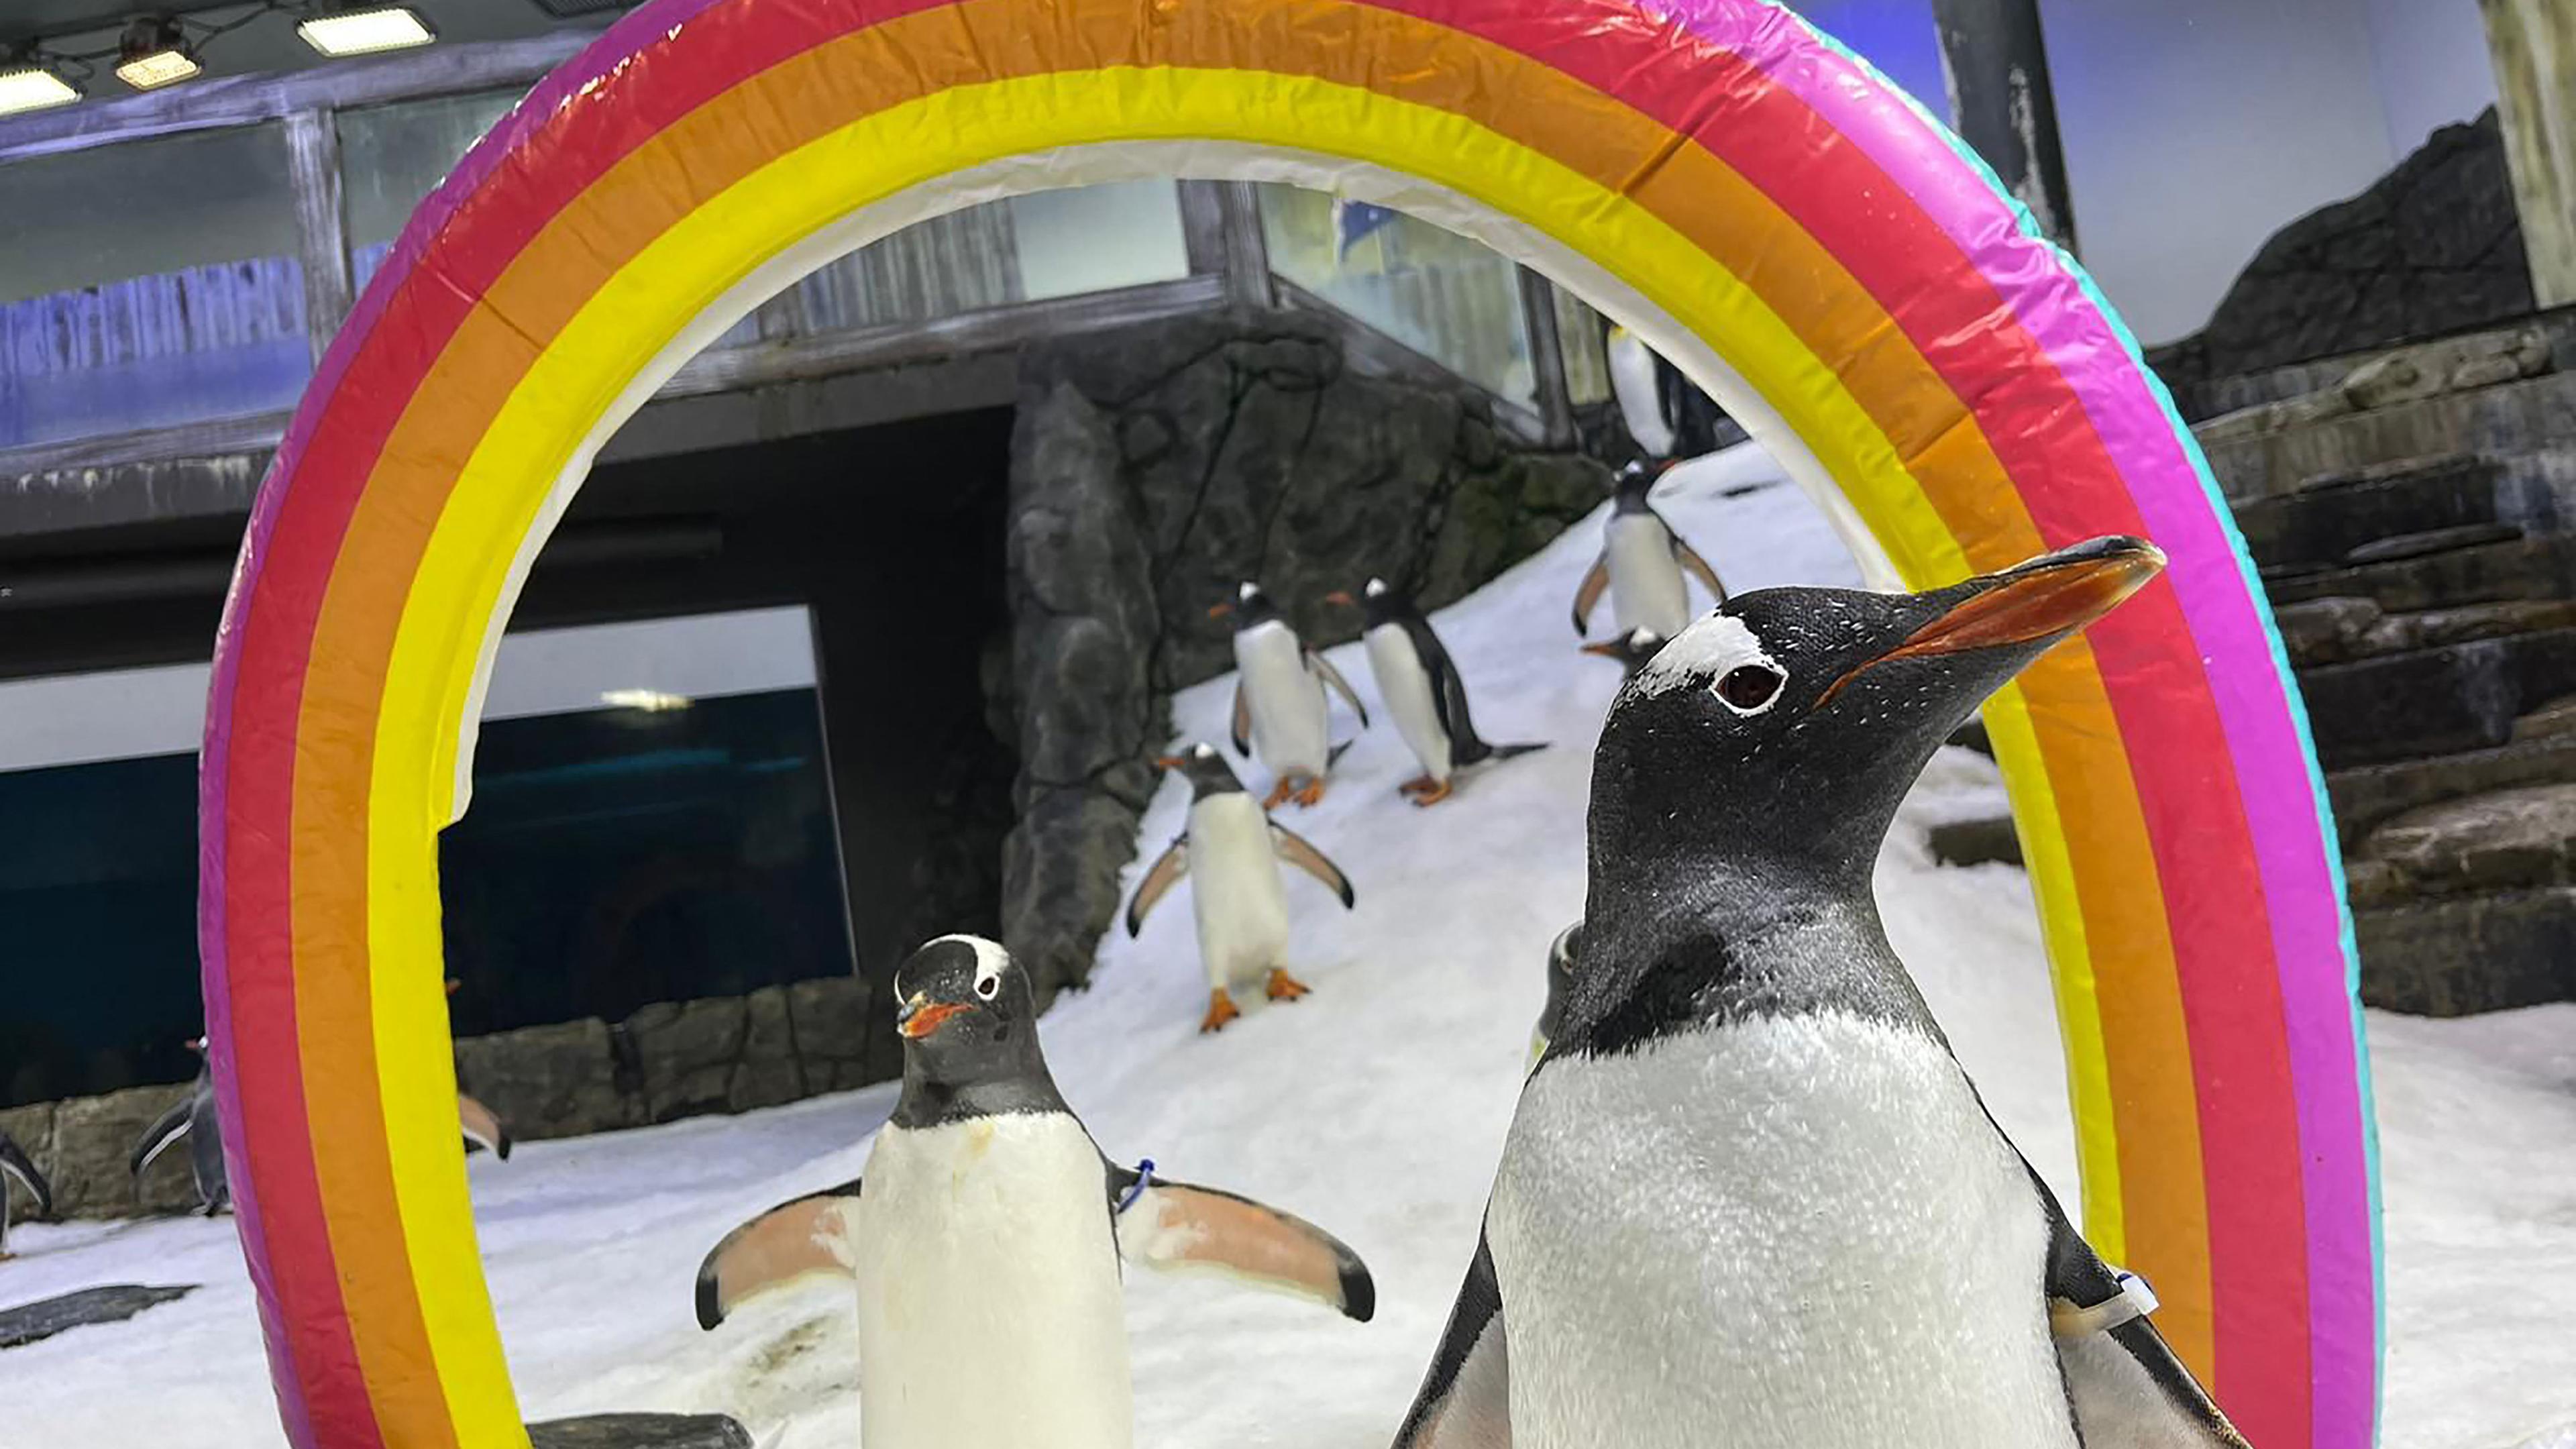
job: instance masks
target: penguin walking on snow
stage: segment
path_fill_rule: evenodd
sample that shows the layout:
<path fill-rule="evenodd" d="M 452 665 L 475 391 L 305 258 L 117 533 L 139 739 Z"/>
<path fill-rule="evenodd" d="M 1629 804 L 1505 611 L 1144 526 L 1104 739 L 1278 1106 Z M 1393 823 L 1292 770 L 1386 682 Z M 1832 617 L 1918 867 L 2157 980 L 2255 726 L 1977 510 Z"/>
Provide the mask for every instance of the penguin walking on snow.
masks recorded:
<path fill-rule="evenodd" d="M 14 1180 L 32 1197 L 39 1214 L 50 1216 L 53 1210 L 53 1197 L 49 1182 L 16 1141 L 4 1130 L 0 1130 L 0 1261 L 6 1261 L 13 1256 L 7 1249 L 7 1236 L 11 1218 L 9 1185 Z"/>
<path fill-rule="evenodd" d="M 1128 934 L 1135 938 L 1152 908 L 1186 876 L 1196 877 L 1193 905 L 1200 955 L 1210 983 L 1210 1003 L 1201 1032 L 1217 1032 L 1240 1014 L 1230 992 L 1260 982 L 1271 1001 L 1296 1000 L 1310 991 L 1284 969 L 1290 931 L 1280 861 L 1299 867 L 1333 890 L 1347 910 L 1355 906 L 1355 893 L 1347 877 L 1314 846 L 1272 820 L 1249 796 L 1222 755 L 1202 742 L 1184 754 L 1158 758 L 1158 767 L 1182 772 L 1194 789 L 1187 827 L 1144 874 L 1125 914 Z"/>
<path fill-rule="evenodd" d="M 1039 1045 L 1033 992 L 1023 972 L 997 943 L 954 935 L 924 945 L 900 967 L 894 980 L 905 1056 L 902 1094 L 858 1181 L 783 1205 L 731 1232 L 707 1257 L 696 1279 L 698 1321 L 711 1330 L 752 1294 L 816 1273 L 856 1279 L 862 1377 L 861 1440 L 870 1449 L 1125 1449 L 1132 1441 L 1132 1397 L 1120 1262 L 1162 1270 L 1218 1269 L 1254 1285 L 1305 1296 L 1363 1323 L 1374 1314 L 1374 1285 L 1362 1261 L 1343 1243 L 1303 1220 L 1237 1196 L 1108 1162 L 1053 1083 Z"/>
<path fill-rule="evenodd" d="M 2244 1446 L 2149 1321 L 2153 1297 L 2094 1253 L 1989 1115 L 1887 941 L 1871 894 L 1872 867 L 1905 790 L 1952 729 L 2023 666 L 2145 585 L 2164 563 L 2150 544 L 2114 537 L 1918 596 L 1785 588 L 1739 598 L 1675 638 L 1619 695 L 1598 748 L 1590 812 L 1588 893 L 1570 999 L 1521 1095 L 1468 1275 L 1399 1447 L 1858 1449 L 1885 1446 Z"/>
<path fill-rule="evenodd" d="M 1462 677 L 1433 629 L 1409 595 L 1378 578 L 1370 578 L 1359 601 L 1343 590 L 1327 595 L 1327 602 L 1364 608 L 1366 621 L 1363 638 L 1378 692 L 1406 742 L 1422 765 L 1423 774 L 1397 787 L 1418 806 L 1430 806 L 1453 793 L 1453 771 L 1491 760 L 1502 760 L 1543 749 L 1544 743 L 1493 745 L 1476 735 Z"/>
<path fill-rule="evenodd" d="M 1577 635 L 1587 632 L 1591 615 L 1605 590 L 1610 594 L 1618 633 L 1623 636 L 1643 627 L 1666 639 L 1676 638 L 1691 621 L 1684 571 L 1697 578 L 1720 605 L 1729 597 L 1712 566 L 1673 531 L 1647 498 L 1660 473 L 1641 463 L 1631 463 L 1617 474 L 1613 513 L 1606 525 L 1604 546 L 1581 582 L 1571 612 Z"/>
<path fill-rule="evenodd" d="M 1664 645 L 1666 638 L 1652 628 L 1641 626 L 1612 639 L 1581 645 L 1581 652 L 1617 660 L 1623 667 L 1623 678 L 1634 678 Z"/>
<path fill-rule="evenodd" d="M 1211 608 L 1211 617 L 1234 616 L 1233 649 L 1239 672 L 1232 714 L 1231 739 L 1237 754 L 1256 754 L 1275 782 L 1262 808 L 1273 810 L 1288 800 L 1309 808 L 1323 797 L 1325 775 L 1341 751 L 1330 743 L 1327 686 L 1340 693 L 1366 729 L 1369 716 L 1348 683 L 1327 659 L 1304 643 L 1256 583 L 1243 582 L 1236 601 Z"/>

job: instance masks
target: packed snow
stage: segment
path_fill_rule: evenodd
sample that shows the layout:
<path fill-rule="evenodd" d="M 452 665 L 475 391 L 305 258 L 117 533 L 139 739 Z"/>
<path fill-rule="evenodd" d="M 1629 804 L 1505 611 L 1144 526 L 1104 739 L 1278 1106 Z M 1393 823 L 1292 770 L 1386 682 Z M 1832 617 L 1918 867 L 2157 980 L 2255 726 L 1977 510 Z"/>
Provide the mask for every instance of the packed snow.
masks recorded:
<path fill-rule="evenodd" d="M 1601 536 L 1598 515 L 1472 598 L 1436 616 L 1489 739 L 1549 739 L 1553 749 L 1468 775 L 1451 801 L 1419 812 L 1394 793 L 1417 769 L 1390 727 L 1362 734 L 1318 809 L 1283 817 L 1347 870 L 1359 894 L 1349 914 L 1307 877 L 1291 875 L 1295 971 L 1315 992 L 1296 1004 L 1256 1006 L 1218 1037 L 1195 1031 L 1206 1000 L 1187 909 L 1167 903 L 1136 940 L 1106 940 L 1092 989 L 1062 999 L 1043 1024 L 1048 1053 L 1064 1093 L 1111 1155 L 1154 1158 L 1164 1174 L 1248 1193 L 1313 1218 L 1357 1247 L 1376 1273 L 1381 1311 L 1370 1325 L 1212 1280 L 1129 1274 L 1139 1445 L 1379 1449 L 1388 1442 L 1429 1357 L 1472 1244 L 1543 996 L 1545 946 L 1580 909 L 1589 753 L 1620 668 L 1575 652 L 1564 610 Z M 726 1229 L 781 1199 L 855 1176 L 892 1093 L 881 1087 L 758 1113 L 523 1147 L 508 1164 L 477 1156 L 469 1173 L 496 1308 L 529 1419 L 618 1410 L 732 1413 L 765 1449 L 845 1449 L 857 1440 L 855 1316 L 845 1287 L 816 1283 L 751 1304 L 711 1335 L 694 1326 L 690 1284 L 703 1253 Z M 2576 1004 L 2456 1021 L 2370 1017 L 2386 1172 L 2389 1337 L 2385 1443 L 2410 1449 L 2576 1449 Z M 204 1283 L 188 1300 L 0 1355 L 0 1445 L 253 1449 L 280 1444 L 254 1310 L 229 1219 L 23 1226 L 0 1273 L 0 1306 L 112 1282 Z M 2001 784 L 1982 757 L 1944 750 L 1910 800 L 1879 866 L 1887 927 L 2000 1121 L 2072 1207 L 2074 1150 L 2048 982 L 2025 877 L 2010 867 L 1936 868 L 1923 843 L 1930 821 L 1999 807 Z M 1658 490 L 1658 506 L 1738 590 L 1785 583 L 1857 584 L 1859 573 L 1815 509 L 1749 446 L 1683 466 Z M 1181 739 L 1222 740 L 1231 679 L 1190 689 L 1175 705 Z M 1135 872 L 1181 827 L 1186 790 L 1168 780 L 1145 823 Z M 1370 694 L 1359 646 L 1334 662 Z M 1320 604 L 1281 600 L 1300 619 Z"/>

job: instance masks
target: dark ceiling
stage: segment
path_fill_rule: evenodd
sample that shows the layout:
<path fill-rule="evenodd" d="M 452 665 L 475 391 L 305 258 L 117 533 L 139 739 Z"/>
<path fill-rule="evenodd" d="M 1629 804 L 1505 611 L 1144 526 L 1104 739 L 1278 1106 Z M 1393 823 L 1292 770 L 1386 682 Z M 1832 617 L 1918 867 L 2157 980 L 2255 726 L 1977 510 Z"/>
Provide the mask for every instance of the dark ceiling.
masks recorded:
<path fill-rule="evenodd" d="M 190 32 L 254 16 L 241 26 L 204 44 L 199 58 L 210 76 L 303 69 L 323 61 L 294 35 L 295 16 L 287 13 L 258 14 L 259 5 L 179 0 L 0 0 L 0 44 L 39 38 L 49 52 L 111 52 L 125 23 L 139 15 L 178 14 L 191 21 Z M 572 27 L 597 28 L 606 15 L 571 23 L 555 19 L 535 0 L 404 0 L 449 43 L 516 39 Z M 106 71 L 113 62 L 102 62 L 88 87 L 93 97 L 111 97 L 123 90 Z"/>

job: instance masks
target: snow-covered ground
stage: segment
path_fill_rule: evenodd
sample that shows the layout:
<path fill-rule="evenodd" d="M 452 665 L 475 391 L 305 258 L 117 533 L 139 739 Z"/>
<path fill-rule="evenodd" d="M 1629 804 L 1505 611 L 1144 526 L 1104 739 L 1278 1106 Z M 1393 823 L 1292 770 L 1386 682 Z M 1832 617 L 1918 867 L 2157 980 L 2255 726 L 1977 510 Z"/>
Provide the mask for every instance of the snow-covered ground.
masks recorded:
<path fill-rule="evenodd" d="M 1416 811 L 1393 792 L 1415 767 L 1385 721 L 1346 757 L 1322 806 L 1287 820 L 1348 870 L 1360 899 L 1350 914 L 1304 877 L 1290 878 L 1305 1002 L 1257 1009 L 1213 1039 L 1194 1030 L 1205 1001 L 1186 906 L 1166 905 L 1138 939 L 1106 942 L 1093 989 L 1060 1002 L 1043 1031 L 1063 1091 L 1112 1155 L 1155 1158 L 1164 1174 L 1245 1191 L 1313 1218 L 1353 1243 L 1375 1270 L 1382 1311 L 1368 1326 L 1203 1279 L 1130 1275 L 1140 1445 L 1161 1449 L 1256 1445 L 1382 1449 L 1411 1397 L 1464 1267 L 1542 1000 L 1544 946 L 1579 911 L 1589 750 L 1620 669 L 1574 652 L 1564 610 L 1598 540 L 1596 519 L 1436 621 L 1469 680 L 1484 734 L 1556 747 L 1476 776 L 1436 810 Z M 620 1409 L 732 1412 L 770 1449 L 848 1449 L 857 1434 L 855 1314 L 826 1284 L 751 1305 L 713 1335 L 694 1327 L 690 1282 L 702 1254 L 725 1229 L 785 1197 L 854 1176 L 891 1095 L 875 1089 L 770 1111 L 523 1148 L 508 1165 L 476 1157 L 471 1172 L 490 1281 L 529 1418 Z M 2459 1021 L 2371 1017 L 2386 1171 L 2390 1351 L 2384 1443 L 2409 1449 L 2576 1449 L 2576 1005 Z M 253 1309 L 228 1220 L 23 1227 L 0 1274 L 0 1306 L 105 1282 L 203 1282 L 205 1291 L 125 1324 L 79 1330 L 0 1356 L 0 1445 L 258 1449 L 279 1443 Z M 2008 867 L 1934 868 L 1922 845 L 1925 822 L 2002 799 L 1989 763 L 1945 750 L 1902 816 L 1878 875 L 1887 925 L 1997 1117 L 2072 1206 L 2073 1148 L 2048 985 L 2024 876 Z M 1659 506 L 1738 590 L 1789 582 L 1856 583 L 1857 571 L 1814 510 L 1751 448 L 1689 464 L 1664 483 Z M 1177 702 L 1184 738 L 1221 739 L 1230 680 L 1212 681 Z M 1185 791 L 1168 781 L 1143 829 L 1156 849 L 1180 827 Z M 1335 662 L 1368 693 L 1365 659 L 1351 646 Z"/>

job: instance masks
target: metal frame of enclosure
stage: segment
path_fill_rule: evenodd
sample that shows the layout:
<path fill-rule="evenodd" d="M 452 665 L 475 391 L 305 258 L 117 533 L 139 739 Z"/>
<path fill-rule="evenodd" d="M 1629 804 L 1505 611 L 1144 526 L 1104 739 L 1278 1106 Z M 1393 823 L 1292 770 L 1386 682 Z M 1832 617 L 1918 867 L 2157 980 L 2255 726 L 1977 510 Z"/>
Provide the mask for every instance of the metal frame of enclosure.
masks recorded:
<path fill-rule="evenodd" d="M 870 374 L 870 389 L 837 388 L 832 400 L 764 410 L 759 422 L 655 429 L 652 408 L 636 421 L 668 441 L 611 449 L 613 454 L 707 446 L 1010 401 L 1010 372 L 991 361 L 1026 343 L 1210 309 L 1285 310 L 1322 316 L 1342 335 L 1349 363 L 1364 371 L 1468 390 L 1487 399 L 1498 424 L 1525 443 L 1564 448 L 1575 441 L 1574 405 L 1607 397 L 1599 318 L 1535 274 L 1512 265 L 1507 286 L 1486 270 L 1473 277 L 1478 329 L 1515 328 L 1514 367 L 1525 352 L 1526 385 L 1506 393 L 1437 356 L 1419 335 L 1408 341 L 1272 264 L 1261 189 L 1249 183 L 1181 181 L 1176 194 L 1188 272 L 1174 278 L 852 326 L 815 316 L 804 287 L 790 287 L 689 363 L 656 394 L 656 405 Z M 319 361 L 364 281 L 353 265 L 341 117 L 388 103 L 522 91 L 593 38 L 591 31 L 567 31 L 518 42 L 452 46 L 277 75 L 219 79 L 0 121 L 0 197 L 19 164 L 163 138 L 274 125 L 282 131 L 291 199 L 300 298 L 270 297 L 272 318 L 300 309 L 312 360 Z M 292 402 L 144 426 L 17 441 L 0 431 L 0 479 L 266 452 L 283 434 Z M 293 290 L 285 266 L 225 280 L 228 287 Z M 12 368 L 42 368 L 23 347 L 19 356 L 0 354 L 0 384 Z M 1454 311 L 1447 298 L 1432 298 L 1428 311 Z"/>

